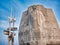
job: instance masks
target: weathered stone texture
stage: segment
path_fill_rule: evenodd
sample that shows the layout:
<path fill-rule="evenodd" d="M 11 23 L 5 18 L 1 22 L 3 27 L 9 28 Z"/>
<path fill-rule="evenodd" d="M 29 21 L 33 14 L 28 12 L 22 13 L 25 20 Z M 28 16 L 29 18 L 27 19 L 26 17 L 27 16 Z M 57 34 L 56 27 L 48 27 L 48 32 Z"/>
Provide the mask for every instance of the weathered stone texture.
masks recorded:
<path fill-rule="evenodd" d="M 60 30 L 57 22 L 53 12 L 52 9 L 44 8 L 44 6 L 40 5 L 32 5 L 34 6 L 30 6 L 27 11 L 23 12 L 23 13 L 21 21 L 19 28 L 19 45 L 30 45 L 28 44 L 33 45 L 41 45 L 54 44 L 59 44 L 60 42 L 60 37 L 59 33 L 60 35 Z"/>

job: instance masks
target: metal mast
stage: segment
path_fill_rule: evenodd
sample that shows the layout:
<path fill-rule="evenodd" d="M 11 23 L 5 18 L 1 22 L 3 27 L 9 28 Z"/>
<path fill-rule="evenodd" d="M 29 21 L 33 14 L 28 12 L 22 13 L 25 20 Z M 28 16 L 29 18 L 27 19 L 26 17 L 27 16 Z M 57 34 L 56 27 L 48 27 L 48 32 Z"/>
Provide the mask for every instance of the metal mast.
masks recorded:
<path fill-rule="evenodd" d="M 10 45 L 10 41 L 11 43 L 11 45 L 14 45 L 14 39 L 15 33 L 13 32 L 17 30 L 17 27 L 14 27 L 14 22 L 15 24 L 16 19 L 12 17 L 12 7 L 11 9 L 11 13 L 9 18 L 8 16 L 9 20 L 9 28 L 6 29 L 8 30 L 4 30 L 4 34 L 7 35 L 8 35 L 8 45 Z"/>

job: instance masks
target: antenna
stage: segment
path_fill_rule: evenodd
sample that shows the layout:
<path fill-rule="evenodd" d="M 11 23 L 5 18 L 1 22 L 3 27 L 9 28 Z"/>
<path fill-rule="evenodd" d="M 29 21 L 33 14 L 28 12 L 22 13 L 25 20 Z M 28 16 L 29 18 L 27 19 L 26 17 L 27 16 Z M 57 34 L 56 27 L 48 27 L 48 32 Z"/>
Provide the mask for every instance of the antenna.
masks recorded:
<path fill-rule="evenodd" d="M 11 12 L 10 17 L 12 17 L 12 6 L 11 8 Z"/>
<path fill-rule="evenodd" d="M 14 15 L 14 17 L 12 17 L 12 7 L 11 9 L 11 13 L 9 18 L 8 16 L 9 20 L 9 28 L 6 29 L 8 30 L 4 30 L 4 34 L 7 35 L 8 35 L 8 45 L 10 45 L 10 40 L 12 43 L 12 45 L 14 45 L 14 39 L 15 33 L 13 32 L 17 30 L 17 27 L 14 27 L 14 24 L 16 20 Z M 12 31 L 12 32 L 11 33 L 11 31 Z"/>

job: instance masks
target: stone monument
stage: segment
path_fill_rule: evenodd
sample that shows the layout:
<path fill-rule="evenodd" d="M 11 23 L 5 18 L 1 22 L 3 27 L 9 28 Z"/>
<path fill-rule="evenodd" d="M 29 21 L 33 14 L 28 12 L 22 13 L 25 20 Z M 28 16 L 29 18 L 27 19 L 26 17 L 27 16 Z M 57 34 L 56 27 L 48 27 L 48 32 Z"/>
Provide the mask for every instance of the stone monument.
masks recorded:
<path fill-rule="evenodd" d="M 19 45 L 60 45 L 60 31 L 57 21 L 53 12 L 52 9 L 46 8 L 42 5 L 33 5 L 29 7 L 27 11 L 23 12 L 22 17 L 19 28 Z"/>

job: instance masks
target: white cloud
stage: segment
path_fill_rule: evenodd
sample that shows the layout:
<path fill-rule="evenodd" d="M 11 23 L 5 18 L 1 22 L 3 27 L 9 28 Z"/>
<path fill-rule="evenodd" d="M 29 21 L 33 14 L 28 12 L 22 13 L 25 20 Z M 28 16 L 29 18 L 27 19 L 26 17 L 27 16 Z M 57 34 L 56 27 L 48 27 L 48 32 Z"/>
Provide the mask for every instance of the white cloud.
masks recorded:
<path fill-rule="evenodd" d="M 0 28 L 6 29 L 8 26 L 8 22 L 4 20 L 0 20 Z"/>

